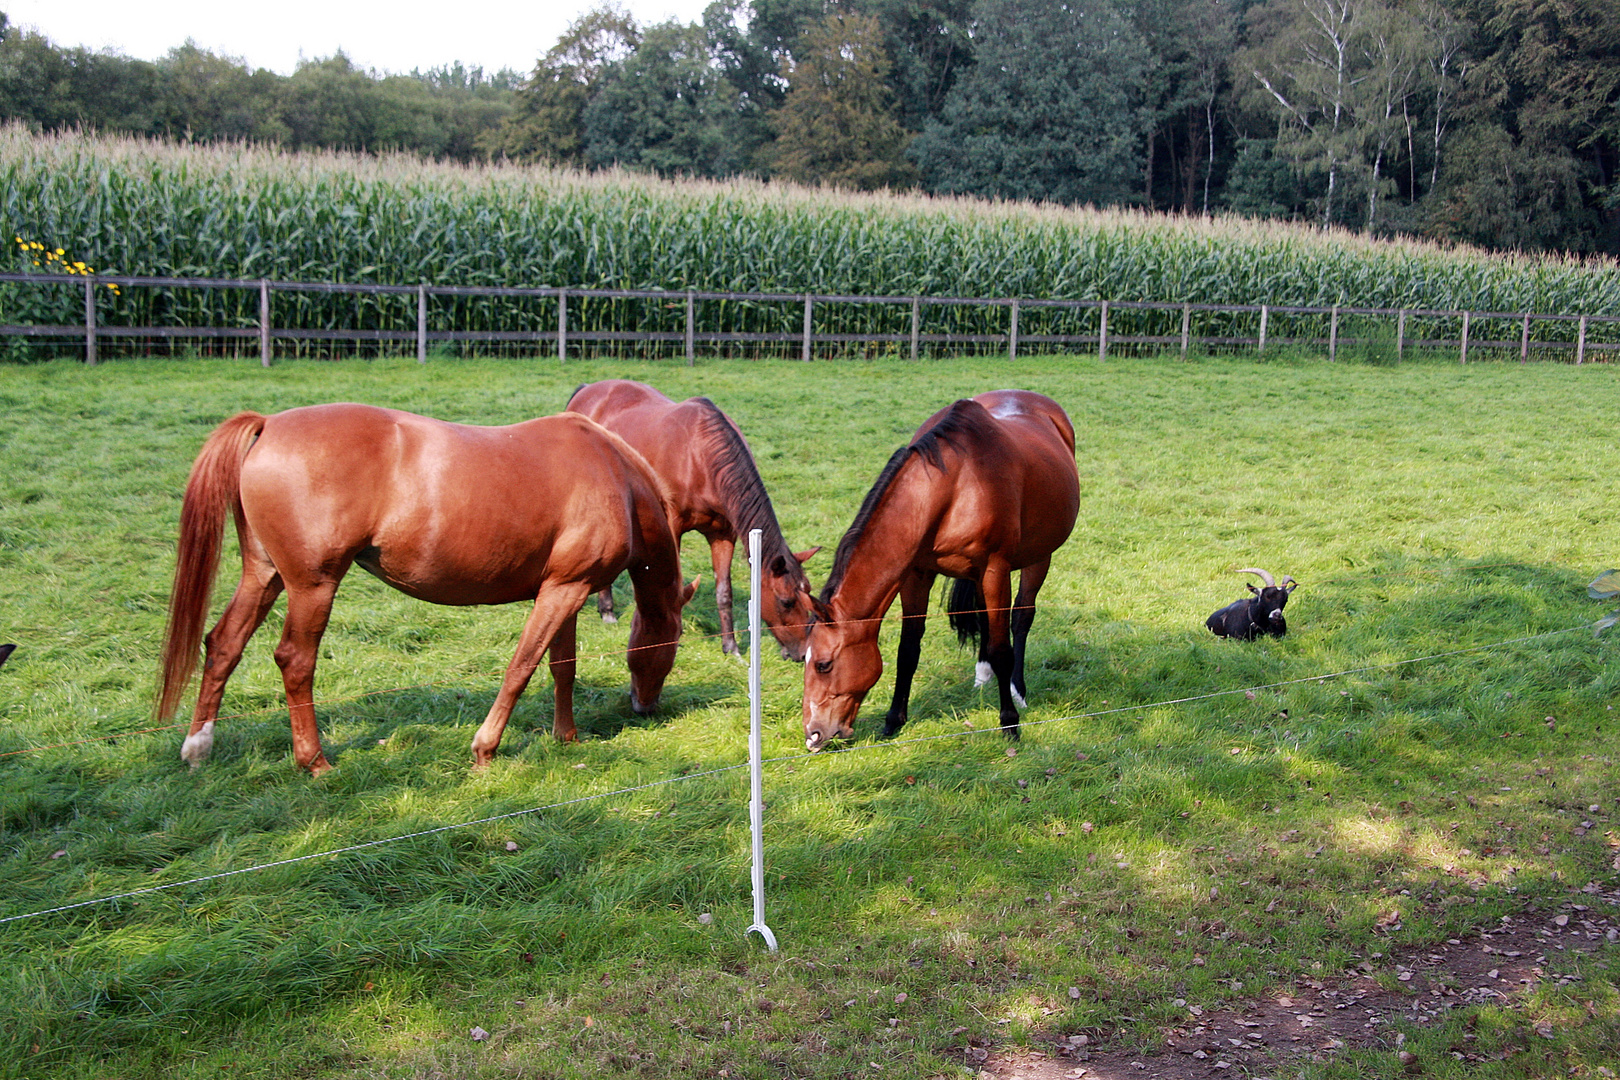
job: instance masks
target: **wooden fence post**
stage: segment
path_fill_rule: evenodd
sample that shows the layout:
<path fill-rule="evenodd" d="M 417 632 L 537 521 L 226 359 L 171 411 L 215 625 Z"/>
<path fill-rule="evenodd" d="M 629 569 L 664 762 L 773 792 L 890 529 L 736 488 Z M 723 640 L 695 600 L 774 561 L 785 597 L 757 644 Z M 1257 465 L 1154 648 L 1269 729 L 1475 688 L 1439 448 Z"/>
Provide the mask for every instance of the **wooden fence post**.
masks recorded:
<path fill-rule="evenodd" d="M 920 329 L 920 298 L 914 297 L 911 304 L 911 323 L 910 352 L 911 358 L 914 362 L 919 359 Z"/>
<path fill-rule="evenodd" d="M 427 360 L 427 291 L 425 283 L 419 283 L 417 294 L 417 359 L 419 363 L 425 364 Z"/>
<path fill-rule="evenodd" d="M 1583 314 L 1580 318 L 1579 322 L 1577 347 L 1576 352 L 1576 364 L 1579 365 L 1583 363 L 1586 344 L 1587 332 L 1587 316 Z"/>
<path fill-rule="evenodd" d="M 695 366 L 695 302 L 693 290 L 688 289 L 686 294 L 685 313 L 685 349 L 687 366 Z"/>
<path fill-rule="evenodd" d="M 1527 312 L 1523 317 L 1521 335 L 1521 363 L 1527 362 L 1528 355 L 1530 320 L 1530 316 Z"/>
<path fill-rule="evenodd" d="M 1471 313 L 1465 310 L 1462 313 L 1462 324 L 1460 350 L 1460 362 L 1466 365 L 1468 351 L 1470 328 Z"/>
<path fill-rule="evenodd" d="M 97 349 L 95 287 L 93 279 L 87 276 L 85 281 L 84 292 L 86 331 L 85 340 L 85 363 L 90 366 L 96 365 L 98 360 Z"/>
<path fill-rule="evenodd" d="M 1190 319 L 1190 303 L 1184 303 L 1182 313 L 1181 346 L 1181 359 L 1185 360 L 1187 356 L 1189 345 Z"/>
<path fill-rule="evenodd" d="M 801 361 L 810 362 L 812 351 L 812 295 L 807 293 L 804 297 Z"/>
<path fill-rule="evenodd" d="M 1339 307 L 1336 303 L 1332 308 L 1330 320 L 1329 349 L 1329 361 L 1336 361 L 1337 340 L 1339 319 Z"/>
<path fill-rule="evenodd" d="M 1266 344 L 1268 326 L 1269 306 L 1263 304 L 1261 307 L 1261 312 L 1258 345 L 1258 353 L 1263 356 Z"/>
<path fill-rule="evenodd" d="M 270 283 L 268 279 L 259 279 L 259 321 L 260 354 L 261 367 L 268 368 L 272 363 L 272 338 L 270 308 Z"/>
<path fill-rule="evenodd" d="M 567 311 L 567 289 L 559 289 L 558 294 L 559 307 L 557 337 L 557 357 L 560 363 L 566 360 Z"/>
<path fill-rule="evenodd" d="M 1101 307 L 1099 337 L 1099 360 L 1106 360 L 1107 348 L 1109 301 L 1104 300 Z"/>
<path fill-rule="evenodd" d="M 1018 300 L 1014 299 L 1011 303 L 1010 328 L 1009 335 L 1009 350 L 1008 357 L 1010 361 L 1016 359 L 1018 340 L 1020 306 Z"/>
<path fill-rule="evenodd" d="M 1408 313 L 1406 309 L 1401 309 L 1398 314 L 1397 327 L 1397 360 L 1401 362 L 1404 358 L 1404 341 Z"/>

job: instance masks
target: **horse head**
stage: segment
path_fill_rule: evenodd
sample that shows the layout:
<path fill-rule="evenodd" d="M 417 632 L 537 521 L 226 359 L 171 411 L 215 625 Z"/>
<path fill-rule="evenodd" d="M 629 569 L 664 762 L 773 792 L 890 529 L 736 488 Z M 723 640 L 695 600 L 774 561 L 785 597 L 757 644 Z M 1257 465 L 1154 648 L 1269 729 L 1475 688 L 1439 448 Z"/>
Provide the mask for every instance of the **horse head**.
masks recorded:
<path fill-rule="evenodd" d="M 814 618 L 811 586 L 802 568 L 803 564 L 820 550 L 819 546 L 806 551 L 791 553 L 791 558 L 779 553 L 765 565 L 766 572 L 762 577 L 761 614 L 778 642 L 784 659 L 794 662 L 803 662 L 808 634 Z"/>
<path fill-rule="evenodd" d="M 835 601 L 830 603 L 810 599 L 815 616 L 807 632 L 803 714 L 807 749 L 815 753 L 834 739 L 850 739 L 854 733 L 854 723 L 862 701 L 881 675 L 882 663 L 878 639 L 879 620 L 854 620 L 842 617 Z"/>
<path fill-rule="evenodd" d="M 688 584 L 682 584 L 678 576 L 672 590 L 658 590 L 651 602 L 644 602 L 639 591 L 629 637 L 627 659 L 631 680 L 630 704 L 633 712 L 640 716 L 656 711 L 664 683 L 673 665 L 682 628 L 681 611 L 695 594 L 700 579 L 695 578 Z"/>

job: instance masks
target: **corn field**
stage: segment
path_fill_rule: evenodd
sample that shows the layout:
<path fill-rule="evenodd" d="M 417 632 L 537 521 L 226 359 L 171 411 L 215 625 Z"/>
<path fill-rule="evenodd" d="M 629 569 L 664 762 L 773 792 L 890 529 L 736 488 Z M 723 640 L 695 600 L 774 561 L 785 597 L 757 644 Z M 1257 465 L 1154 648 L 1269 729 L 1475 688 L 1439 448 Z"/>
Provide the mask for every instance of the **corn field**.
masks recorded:
<path fill-rule="evenodd" d="M 891 194 L 859 195 L 750 182 L 669 182 L 622 173 L 584 174 L 514 166 L 462 167 L 409 158 L 287 153 L 263 148 L 178 146 L 73 133 L 42 138 L 11 126 L 0 130 L 0 210 L 14 256 L 7 270 L 30 271 L 34 242 L 105 274 L 369 283 L 842 294 L 863 296 L 1000 297 L 1620 315 L 1620 271 L 1612 261 L 1502 256 L 1237 218 L 1202 219 Z M 258 296 L 249 290 L 134 288 L 98 291 L 98 320 L 105 325 L 252 327 L 259 323 Z M 277 291 L 275 324 L 367 330 L 415 328 L 415 298 Z M 556 326 L 556 300 L 460 297 L 434 304 L 430 327 L 532 333 Z M 580 331 L 681 331 L 684 299 L 601 299 L 569 306 L 568 323 Z M 61 324 L 84 321 L 83 288 L 0 284 L 0 324 Z M 705 326 L 739 335 L 795 332 L 803 316 L 793 303 L 708 301 L 700 315 Z M 818 314 L 819 332 L 904 335 L 910 330 L 908 306 L 849 305 Z M 926 334 L 1006 334 L 1006 308 L 930 305 Z M 1095 313 L 1029 306 L 1021 313 L 1025 335 L 1096 333 Z M 1183 330 L 1178 312 L 1121 308 L 1109 332 L 1123 336 L 1175 336 Z M 1200 314 L 1200 335 L 1254 335 L 1231 313 Z M 1291 336 L 1326 336 L 1324 317 L 1310 314 L 1285 329 Z M 1455 337 L 1457 329 L 1436 318 L 1414 336 Z M 1562 322 L 1548 333 L 1573 334 Z"/>

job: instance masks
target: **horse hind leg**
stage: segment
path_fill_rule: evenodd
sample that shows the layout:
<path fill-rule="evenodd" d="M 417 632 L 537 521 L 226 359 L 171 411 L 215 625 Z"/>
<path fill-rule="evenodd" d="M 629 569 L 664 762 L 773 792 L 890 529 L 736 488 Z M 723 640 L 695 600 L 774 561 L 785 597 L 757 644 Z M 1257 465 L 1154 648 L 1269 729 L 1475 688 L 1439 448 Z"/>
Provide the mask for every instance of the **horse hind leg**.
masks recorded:
<path fill-rule="evenodd" d="M 215 723 L 226 683 L 238 665 L 247 642 L 263 622 L 283 587 L 280 576 L 262 553 L 250 550 L 244 554 L 242 576 L 236 590 L 218 622 L 205 638 L 205 656 L 198 699 L 190 727 L 181 749 L 181 757 L 195 769 L 211 755 Z"/>
<path fill-rule="evenodd" d="M 1009 612 L 1011 597 L 1010 570 L 986 570 L 979 585 L 988 624 L 987 632 L 981 637 L 981 646 L 996 678 L 999 692 L 1000 718 L 1002 729 L 1009 738 L 1016 740 L 1020 737 L 1018 708 L 1012 690 L 1015 661 L 1015 655 L 1009 632 Z"/>
<path fill-rule="evenodd" d="M 614 609 L 614 599 L 611 585 L 597 592 L 597 604 L 598 612 L 602 622 L 611 624 L 618 622 Z"/>
<path fill-rule="evenodd" d="M 322 752 L 313 699 L 314 676 L 320 643 L 328 624 L 339 579 L 289 589 L 287 609 L 282 638 L 275 651 L 275 659 L 282 672 L 290 719 L 294 758 L 297 764 L 317 776 L 332 768 Z"/>
<path fill-rule="evenodd" d="M 1018 707 L 1027 708 L 1028 691 L 1025 676 L 1025 662 L 1027 638 L 1036 613 L 1036 598 L 1050 567 L 1050 559 L 1025 567 L 1020 573 L 1020 584 L 1009 621 L 1014 653 L 1012 693 Z"/>

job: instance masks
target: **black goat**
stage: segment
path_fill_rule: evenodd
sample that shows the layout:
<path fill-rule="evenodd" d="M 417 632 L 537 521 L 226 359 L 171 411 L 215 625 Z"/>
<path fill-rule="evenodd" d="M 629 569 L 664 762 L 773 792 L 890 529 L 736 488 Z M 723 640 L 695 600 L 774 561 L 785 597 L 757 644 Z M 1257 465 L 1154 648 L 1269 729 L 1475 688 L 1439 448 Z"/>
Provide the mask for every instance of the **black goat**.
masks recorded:
<path fill-rule="evenodd" d="M 1264 583 L 1264 588 L 1258 588 L 1251 583 L 1247 586 L 1253 595 L 1233 603 L 1213 613 L 1206 621 L 1207 627 L 1218 636 L 1242 640 L 1250 640 L 1262 635 L 1283 636 L 1287 629 L 1283 611 L 1290 594 L 1298 586 L 1291 577 L 1285 577 L 1279 586 L 1270 573 L 1259 568 L 1247 568 L 1235 572 L 1257 574 Z"/>
<path fill-rule="evenodd" d="M 0 665 L 3 665 L 6 660 L 16 648 L 15 644 L 0 644 Z"/>

